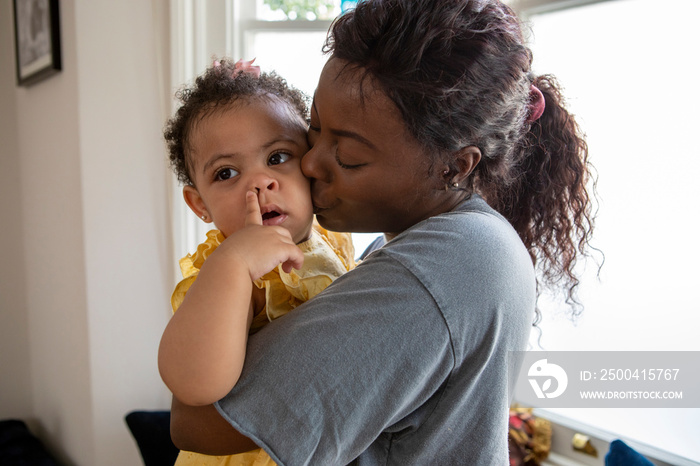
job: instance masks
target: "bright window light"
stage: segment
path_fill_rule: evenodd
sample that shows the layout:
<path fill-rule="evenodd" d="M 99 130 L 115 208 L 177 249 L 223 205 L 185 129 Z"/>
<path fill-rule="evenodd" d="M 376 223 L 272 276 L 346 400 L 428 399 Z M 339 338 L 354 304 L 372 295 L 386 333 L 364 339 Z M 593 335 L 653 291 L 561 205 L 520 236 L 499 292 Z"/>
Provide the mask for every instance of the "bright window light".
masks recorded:
<path fill-rule="evenodd" d="M 698 79 L 696 18 L 700 15 L 700 3 L 694 0 L 669 0 L 662 3 L 652 0 L 623 1 L 619 0 L 533 16 L 531 20 L 535 73 L 552 73 L 559 79 L 570 106 L 587 135 L 591 160 L 598 172 L 599 213 L 593 242 L 606 256 L 599 278 L 595 264 L 589 262 L 580 292 L 585 309 L 575 325 L 562 313 L 562 303 L 544 302 L 540 344 L 545 350 L 678 351 L 699 351 L 697 329 L 700 323 L 700 303 L 695 293 L 700 283 L 700 245 L 697 239 L 700 222 L 700 208 L 694 196 L 700 170 L 700 149 L 694 138 L 700 126 L 700 90 Z M 699 461 L 697 443 L 700 409 L 563 409 L 556 412 L 610 432 L 621 432 L 624 436 Z"/>

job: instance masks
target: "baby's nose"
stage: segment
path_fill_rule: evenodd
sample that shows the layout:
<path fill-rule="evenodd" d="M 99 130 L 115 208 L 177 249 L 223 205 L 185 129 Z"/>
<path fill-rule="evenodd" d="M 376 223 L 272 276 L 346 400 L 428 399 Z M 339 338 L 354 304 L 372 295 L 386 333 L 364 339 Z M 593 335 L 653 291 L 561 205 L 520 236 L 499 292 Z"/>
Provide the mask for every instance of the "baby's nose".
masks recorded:
<path fill-rule="evenodd" d="M 251 181 L 251 185 L 249 189 L 258 193 L 265 190 L 275 190 L 279 188 L 279 184 L 276 178 L 265 173 L 261 173 L 255 175 Z"/>

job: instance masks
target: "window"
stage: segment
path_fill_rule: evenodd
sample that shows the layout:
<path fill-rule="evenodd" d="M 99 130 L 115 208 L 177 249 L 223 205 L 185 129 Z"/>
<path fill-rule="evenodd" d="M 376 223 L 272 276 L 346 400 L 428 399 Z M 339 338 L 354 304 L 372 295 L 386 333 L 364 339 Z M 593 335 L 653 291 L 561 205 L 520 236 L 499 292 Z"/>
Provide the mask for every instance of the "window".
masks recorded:
<path fill-rule="evenodd" d="M 694 292 L 700 282 L 700 246 L 696 237 L 700 221 L 694 191 L 700 169 L 700 152 L 694 138 L 700 121 L 695 49 L 699 43 L 694 20 L 700 13 L 700 4 L 694 0 L 671 0 L 661 3 L 651 0 L 616 0 L 550 12 L 540 10 L 530 16 L 535 73 L 552 73 L 560 80 L 570 107 L 587 135 L 590 157 L 598 172 L 599 212 L 593 243 L 605 253 L 605 262 L 598 280 L 596 264 L 589 264 L 580 292 L 585 308 L 575 325 L 559 312 L 561 307 L 549 302 L 544 305 L 541 344 L 545 350 L 675 351 L 699 351 L 700 343 L 695 333 L 700 323 L 700 302 Z M 556 414 L 698 461 L 700 457 L 696 444 L 700 409 L 561 409 Z"/>

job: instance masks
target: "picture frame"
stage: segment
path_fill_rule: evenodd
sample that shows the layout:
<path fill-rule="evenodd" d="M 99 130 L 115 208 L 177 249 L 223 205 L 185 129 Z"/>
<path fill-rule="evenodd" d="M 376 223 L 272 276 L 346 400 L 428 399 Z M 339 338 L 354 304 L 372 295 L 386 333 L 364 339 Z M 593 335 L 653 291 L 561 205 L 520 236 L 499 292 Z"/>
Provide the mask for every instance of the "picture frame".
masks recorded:
<path fill-rule="evenodd" d="M 62 70 L 61 55 L 59 9 L 59 0 L 13 0 L 14 17 L 17 84 L 21 86 L 30 86 Z"/>

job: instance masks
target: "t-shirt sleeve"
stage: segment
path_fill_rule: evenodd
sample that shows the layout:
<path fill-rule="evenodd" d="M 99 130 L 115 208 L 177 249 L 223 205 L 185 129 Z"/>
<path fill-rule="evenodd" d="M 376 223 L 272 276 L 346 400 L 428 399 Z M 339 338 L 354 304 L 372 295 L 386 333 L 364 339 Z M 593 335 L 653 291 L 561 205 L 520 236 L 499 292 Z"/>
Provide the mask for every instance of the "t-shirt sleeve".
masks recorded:
<path fill-rule="evenodd" d="M 380 251 L 355 269 L 337 280 L 323 292 L 291 313 L 271 323 L 250 338 L 246 360 L 241 378 L 230 394 L 216 404 L 221 415 L 239 431 L 263 447 L 278 464 L 347 464 L 362 453 L 382 433 L 402 419 L 401 429 L 407 418 L 420 425 L 424 414 L 409 416 L 441 390 L 455 364 L 450 334 L 432 296 L 412 273 L 398 262 Z"/>

